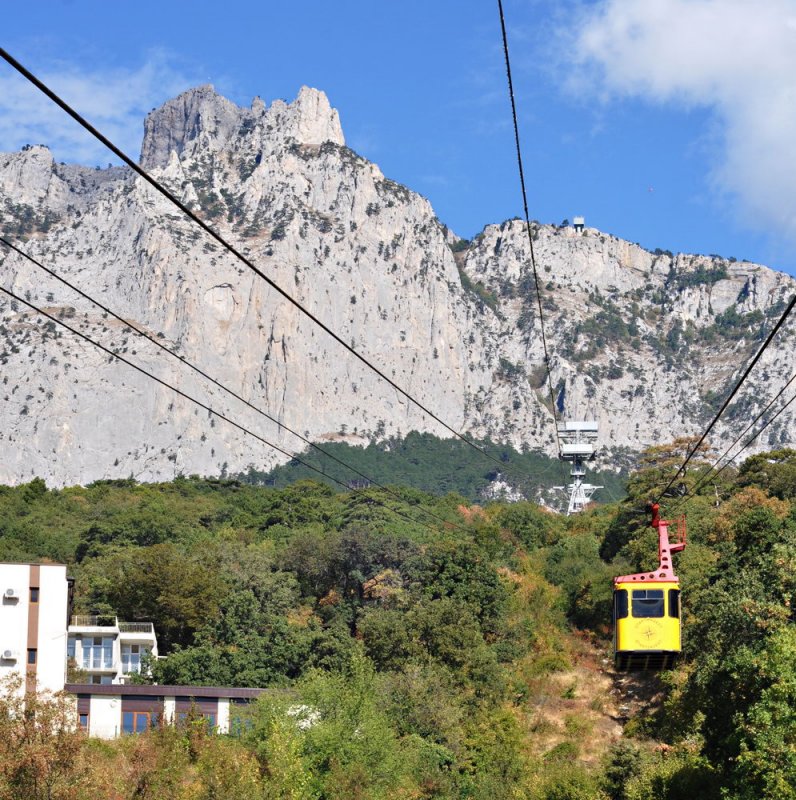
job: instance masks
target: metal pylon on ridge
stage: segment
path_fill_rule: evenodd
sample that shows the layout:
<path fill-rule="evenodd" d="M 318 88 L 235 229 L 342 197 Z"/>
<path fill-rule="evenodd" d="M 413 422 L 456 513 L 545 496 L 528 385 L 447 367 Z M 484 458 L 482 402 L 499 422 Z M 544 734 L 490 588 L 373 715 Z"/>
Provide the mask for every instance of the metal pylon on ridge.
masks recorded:
<path fill-rule="evenodd" d="M 584 462 L 593 460 L 595 456 L 594 444 L 597 440 L 598 428 L 597 422 L 589 421 L 576 421 L 557 424 L 561 444 L 560 458 L 572 464 L 570 475 L 572 479 L 571 484 L 554 488 L 562 491 L 566 490 L 569 494 L 567 516 L 582 511 L 595 491 L 605 487 L 583 482 L 586 472 Z"/>

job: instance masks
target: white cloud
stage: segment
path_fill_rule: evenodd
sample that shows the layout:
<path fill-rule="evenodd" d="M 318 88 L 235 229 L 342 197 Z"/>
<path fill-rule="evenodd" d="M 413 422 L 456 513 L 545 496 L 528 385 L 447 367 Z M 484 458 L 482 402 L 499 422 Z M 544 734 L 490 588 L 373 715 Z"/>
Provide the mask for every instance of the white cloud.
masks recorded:
<path fill-rule="evenodd" d="M 796 32 L 796 0 L 600 0 L 596 4 L 579 6 L 578 22 L 567 41 L 569 57 L 575 64 L 580 81 L 588 80 L 608 100 L 614 97 L 632 97 L 658 103 L 670 102 L 711 108 L 721 134 L 712 174 L 717 187 L 732 194 L 740 214 L 750 226 L 783 233 L 796 242 Z"/>
<path fill-rule="evenodd" d="M 163 53 L 154 53 L 141 66 L 127 69 L 82 69 L 73 64 L 50 64 L 36 75 L 40 79 L 125 152 L 136 160 L 139 156 L 144 117 L 153 108 L 194 84 L 180 73 Z M 46 144 L 56 159 L 90 165 L 103 165 L 116 160 L 108 150 L 15 70 L 3 63 L 0 72 L 0 151 L 14 151 L 26 144 Z"/>

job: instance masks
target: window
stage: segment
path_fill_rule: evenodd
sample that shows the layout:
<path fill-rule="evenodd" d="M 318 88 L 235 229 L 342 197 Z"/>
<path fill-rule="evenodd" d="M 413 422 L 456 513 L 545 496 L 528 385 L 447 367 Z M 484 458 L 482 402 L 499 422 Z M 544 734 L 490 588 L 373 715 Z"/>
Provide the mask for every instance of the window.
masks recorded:
<path fill-rule="evenodd" d="M 30 604 L 39 603 L 39 587 L 30 587 Z"/>
<path fill-rule="evenodd" d="M 664 594 L 663 590 L 657 590 L 648 589 L 644 590 L 632 590 L 632 616 L 636 618 L 656 618 L 664 616 Z"/>
<path fill-rule="evenodd" d="M 680 614 L 680 590 L 676 589 L 670 589 L 668 594 L 669 596 L 669 616 L 672 617 L 679 618 Z"/>
<path fill-rule="evenodd" d="M 252 730 L 254 726 L 254 722 L 251 711 L 249 701 L 232 698 L 229 706 L 230 712 L 229 733 L 234 736 L 241 736 Z"/>
<path fill-rule="evenodd" d="M 77 707 L 79 727 L 83 732 L 88 733 L 89 725 L 89 717 L 91 701 L 91 695 L 83 693 L 77 695 Z"/>
<path fill-rule="evenodd" d="M 214 732 L 217 722 L 218 698 L 195 698 L 184 696 L 176 696 L 175 701 L 175 714 L 178 725 L 186 726 L 205 725 L 209 732 Z"/>
<path fill-rule="evenodd" d="M 37 650 L 32 648 L 27 650 L 27 663 L 30 665 L 35 665 L 37 662 Z"/>
<path fill-rule="evenodd" d="M 615 619 L 620 619 L 628 616 L 628 591 L 624 589 L 614 591 L 614 605 Z"/>
<path fill-rule="evenodd" d="M 183 727 L 202 721 L 204 722 L 209 733 L 214 731 L 216 724 L 216 716 L 214 713 L 196 712 L 189 712 L 181 711 L 176 714 L 176 719 L 178 726 Z"/>
<path fill-rule="evenodd" d="M 67 658 L 74 660 L 76 651 L 76 639 L 73 637 L 69 637 L 67 643 Z"/>
<path fill-rule="evenodd" d="M 93 685 L 112 685 L 112 676 L 106 676 L 92 675 L 90 682 Z"/>
<path fill-rule="evenodd" d="M 141 733 L 146 731 L 147 729 L 157 727 L 157 714 L 150 711 L 124 711 L 122 717 L 122 732 L 126 734 Z"/>
<path fill-rule="evenodd" d="M 137 644 L 122 644 L 121 650 L 122 668 L 122 674 L 141 673 L 141 658 L 150 652 L 145 646 Z"/>
<path fill-rule="evenodd" d="M 110 669 L 113 665 L 113 637 L 97 637 L 83 638 L 83 660 L 82 667 L 87 670 L 96 669 Z"/>

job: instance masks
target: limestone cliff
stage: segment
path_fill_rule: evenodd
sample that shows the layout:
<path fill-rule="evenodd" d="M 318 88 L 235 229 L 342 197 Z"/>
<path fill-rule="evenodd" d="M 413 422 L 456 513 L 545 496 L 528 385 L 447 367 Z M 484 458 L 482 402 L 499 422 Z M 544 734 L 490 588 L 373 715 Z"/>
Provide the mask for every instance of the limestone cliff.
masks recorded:
<path fill-rule="evenodd" d="M 519 221 L 489 226 L 467 247 L 440 223 L 426 199 L 384 177 L 378 167 L 346 148 L 338 115 L 320 91 L 303 88 L 295 101 L 239 107 L 204 86 L 185 93 L 148 115 L 140 161 L 294 297 L 456 429 L 554 453 L 552 418 L 543 379 L 541 342 L 525 228 Z M 56 164 L 45 147 L 0 156 L 0 227 L 23 249 L 165 343 L 249 400 L 313 440 L 365 441 L 415 430 L 446 432 L 398 395 L 125 168 L 96 169 Z M 598 231 L 537 226 L 534 231 L 557 400 L 566 418 L 598 418 L 607 464 L 654 442 L 697 431 L 791 292 L 795 281 L 761 266 L 698 256 L 654 254 Z M 0 483 L 15 483 L 39 476 L 57 485 L 132 475 L 141 480 L 266 468 L 284 458 L 60 329 L 0 296 L 0 353 L 3 427 L 0 431 Z M 296 438 L 225 395 L 15 255 L 0 249 L 4 284 L 214 408 L 292 452 L 303 448 Z M 762 406 L 794 371 L 793 335 L 785 332 L 716 439 L 725 440 L 749 414 Z M 796 424 L 786 411 L 772 428 L 763 446 L 794 443 Z"/>

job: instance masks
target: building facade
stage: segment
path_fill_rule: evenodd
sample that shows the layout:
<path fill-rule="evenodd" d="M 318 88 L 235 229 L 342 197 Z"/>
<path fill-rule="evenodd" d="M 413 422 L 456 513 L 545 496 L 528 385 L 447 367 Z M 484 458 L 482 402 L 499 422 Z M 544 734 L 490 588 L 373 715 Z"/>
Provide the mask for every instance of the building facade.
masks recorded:
<path fill-rule="evenodd" d="M 238 712 L 265 691 L 257 688 L 245 688 L 116 684 L 112 685 L 66 684 L 66 690 L 76 696 L 76 707 L 80 726 L 89 736 L 110 739 L 123 735 L 139 733 L 164 724 L 183 724 L 190 720 L 204 719 L 209 729 L 219 733 L 231 733 L 240 722 Z"/>
<path fill-rule="evenodd" d="M 0 680 L 16 677 L 20 680 L 19 693 L 40 690 L 55 692 L 63 690 L 66 677 L 66 658 L 67 628 L 71 603 L 71 581 L 67 578 L 65 565 L 51 564 L 17 564 L 1 563 L 0 571 Z"/>
<path fill-rule="evenodd" d="M 0 563 L 0 692 L 9 690 L 1 681 L 9 679 L 20 696 L 28 692 L 42 691 L 54 693 L 66 690 L 75 697 L 76 720 L 89 736 L 105 738 L 138 733 L 160 725 L 204 721 L 210 731 L 232 733 L 240 722 L 239 711 L 265 690 L 256 688 L 139 685 L 124 683 L 130 676 L 141 671 L 145 654 L 157 657 L 157 643 L 152 623 L 122 622 L 114 617 L 71 617 L 72 585 L 64 565 Z M 86 677 L 87 683 L 67 683 L 67 656 Z"/>
<path fill-rule="evenodd" d="M 72 616 L 68 631 L 67 656 L 76 668 L 87 674 L 86 683 L 98 685 L 119 684 L 127 682 L 132 675 L 140 673 L 146 656 L 157 657 L 158 653 L 156 637 L 153 624 L 149 622 L 120 622 L 116 617 L 86 616 Z"/>

